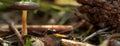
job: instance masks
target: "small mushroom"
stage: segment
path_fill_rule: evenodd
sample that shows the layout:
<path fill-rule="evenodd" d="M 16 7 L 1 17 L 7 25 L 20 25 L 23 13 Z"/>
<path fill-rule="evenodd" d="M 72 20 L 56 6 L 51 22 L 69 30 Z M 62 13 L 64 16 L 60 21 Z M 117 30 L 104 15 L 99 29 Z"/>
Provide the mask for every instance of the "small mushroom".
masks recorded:
<path fill-rule="evenodd" d="M 17 10 L 22 10 L 22 36 L 28 35 L 27 34 L 27 19 L 26 21 L 27 17 L 27 10 L 34 10 L 39 8 L 39 5 L 33 2 L 17 2 L 13 4 L 12 3 L 11 8 Z"/>

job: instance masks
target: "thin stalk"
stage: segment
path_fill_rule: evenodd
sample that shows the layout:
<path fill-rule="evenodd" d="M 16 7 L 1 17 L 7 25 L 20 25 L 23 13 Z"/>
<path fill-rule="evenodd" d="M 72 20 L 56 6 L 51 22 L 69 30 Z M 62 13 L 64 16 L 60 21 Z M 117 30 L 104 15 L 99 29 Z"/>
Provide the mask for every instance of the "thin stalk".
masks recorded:
<path fill-rule="evenodd" d="M 23 11 L 22 18 L 22 36 L 28 35 L 27 34 L 27 10 L 23 10 L 22 13 Z"/>

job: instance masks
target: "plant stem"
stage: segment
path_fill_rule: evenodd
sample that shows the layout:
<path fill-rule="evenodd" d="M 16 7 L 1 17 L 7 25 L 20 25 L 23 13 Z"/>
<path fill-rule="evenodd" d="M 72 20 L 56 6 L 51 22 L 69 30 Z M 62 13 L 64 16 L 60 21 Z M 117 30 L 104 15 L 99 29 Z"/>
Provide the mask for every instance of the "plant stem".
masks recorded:
<path fill-rule="evenodd" d="M 22 36 L 28 35 L 27 34 L 27 20 L 26 22 L 27 16 L 27 10 L 23 10 L 22 13 L 23 11 L 22 18 Z"/>

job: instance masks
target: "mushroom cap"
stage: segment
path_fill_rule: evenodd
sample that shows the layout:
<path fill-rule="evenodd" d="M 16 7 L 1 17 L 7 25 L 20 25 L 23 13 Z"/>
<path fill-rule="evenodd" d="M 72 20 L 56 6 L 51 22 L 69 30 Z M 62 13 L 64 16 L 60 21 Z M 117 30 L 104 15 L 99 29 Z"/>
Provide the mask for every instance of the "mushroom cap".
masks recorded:
<path fill-rule="evenodd" d="M 39 5 L 33 2 L 17 2 L 15 3 L 10 6 L 12 9 L 19 10 L 34 10 L 39 8 Z"/>

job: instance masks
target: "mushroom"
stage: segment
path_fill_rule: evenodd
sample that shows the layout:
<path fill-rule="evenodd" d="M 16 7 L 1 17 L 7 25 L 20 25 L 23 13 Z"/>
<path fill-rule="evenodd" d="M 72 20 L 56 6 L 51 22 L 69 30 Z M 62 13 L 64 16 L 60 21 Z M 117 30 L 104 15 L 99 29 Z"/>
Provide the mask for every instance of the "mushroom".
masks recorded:
<path fill-rule="evenodd" d="M 39 5 L 33 2 L 17 2 L 13 4 L 12 3 L 11 8 L 17 10 L 22 10 L 22 36 L 26 36 L 27 34 L 27 19 L 26 21 L 27 17 L 27 10 L 34 10 L 39 8 Z"/>

